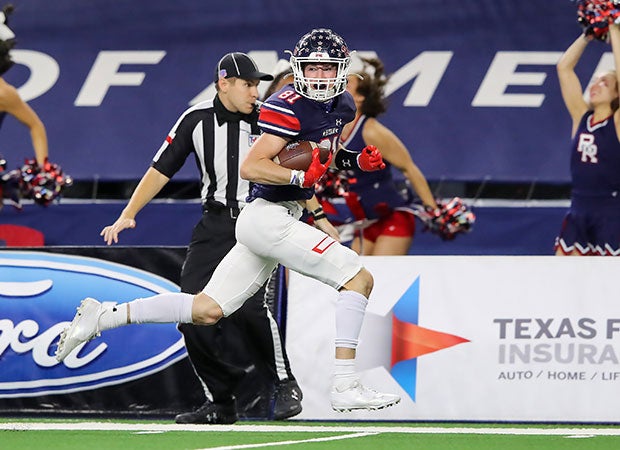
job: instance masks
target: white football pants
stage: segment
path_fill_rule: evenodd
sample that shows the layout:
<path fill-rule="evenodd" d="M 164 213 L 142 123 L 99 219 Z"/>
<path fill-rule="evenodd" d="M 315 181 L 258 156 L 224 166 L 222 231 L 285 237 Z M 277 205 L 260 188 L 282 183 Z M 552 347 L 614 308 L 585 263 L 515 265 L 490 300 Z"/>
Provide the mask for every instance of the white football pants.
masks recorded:
<path fill-rule="evenodd" d="M 237 243 L 220 263 L 203 291 L 219 304 L 225 316 L 232 314 L 264 284 L 278 263 L 290 269 L 318 280 L 338 290 L 363 268 L 358 254 L 336 241 L 320 230 L 299 220 L 303 211 L 302 205 L 295 201 L 275 203 L 260 199 L 256 199 L 245 206 L 237 219 L 236 230 Z"/>

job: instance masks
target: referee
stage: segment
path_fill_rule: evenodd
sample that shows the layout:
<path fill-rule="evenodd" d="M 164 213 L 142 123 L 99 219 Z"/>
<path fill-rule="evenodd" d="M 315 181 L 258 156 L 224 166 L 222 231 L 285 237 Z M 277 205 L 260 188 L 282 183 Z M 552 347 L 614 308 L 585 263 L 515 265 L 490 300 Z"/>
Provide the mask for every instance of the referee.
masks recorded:
<path fill-rule="evenodd" d="M 235 244 L 235 223 L 240 210 L 245 204 L 249 183 L 239 177 L 239 166 L 259 133 L 256 104 L 259 80 L 273 80 L 273 76 L 259 71 L 254 61 L 247 54 L 235 52 L 224 55 L 216 66 L 214 80 L 217 92 L 215 97 L 187 109 L 176 122 L 118 219 L 101 233 L 108 245 L 118 242 L 118 235 L 123 229 L 136 227 L 135 216 L 181 168 L 190 154 L 194 156 L 199 171 L 203 214 L 199 223 L 195 225 L 181 273 L 181 291 L 193 294 L 199 292 L 206 284 L 219 262 Z M 188 324 L 180 324 L 190 360 L 205 390 L 206 402 L 195 411 L 176 415 L 176 423 L 229 424 L 238 421 L 238 412 L 244 405 L 237 405 L 235 394 L 247 372 L 254 366 L 267 368 L 274 381 L 273 405 L 271 419 L 282 420 L 301 412 L 301 391 L 291 372 L 284 346 L 276 323 L 265 301 L 264 287 L 236 313 L 210 327 Z"/>

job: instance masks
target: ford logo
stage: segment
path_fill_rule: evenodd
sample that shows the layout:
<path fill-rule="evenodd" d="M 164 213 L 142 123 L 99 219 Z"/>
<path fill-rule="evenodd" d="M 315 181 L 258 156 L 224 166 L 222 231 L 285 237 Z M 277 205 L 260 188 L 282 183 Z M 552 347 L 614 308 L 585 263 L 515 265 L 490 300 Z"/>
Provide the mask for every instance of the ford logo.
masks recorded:
<path fill-rule="evenodd" d="M 124 265 L 92 258 L 29 251 L 7 251 L 0 254 L 0 398 L 23 397 L 88 390 L 140 378 L 163 369 L 186 356 L 183 339 L 175 324 L 143 324 L 139 326 L 127 326 L 107 331 L 101 337 L 81 345 L 60 364 L 54 357 L 60 333 L 73 317 L 81 300 L 86 297 L 93 297 L 101 301 L 123 302 L 164 292 L 179 292 L 177 285 L 159 276 Z"/>

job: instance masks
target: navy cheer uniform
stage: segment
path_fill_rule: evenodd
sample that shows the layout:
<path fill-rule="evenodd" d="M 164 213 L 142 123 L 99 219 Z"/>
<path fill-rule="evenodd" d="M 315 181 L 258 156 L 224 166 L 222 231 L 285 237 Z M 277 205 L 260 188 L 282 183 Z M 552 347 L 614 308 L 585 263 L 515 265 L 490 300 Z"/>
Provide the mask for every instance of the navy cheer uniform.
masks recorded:
<path fill-rule="evenodd" d="M 358 168 L 354 168 L 346 170 L 329 169 L 327 174 L 321 181 L 317 194 L 330 221 L 335 224 L 345 224 L 358 222 L 365 226 L 389 216 L 396 210 L 403 211 L 413 214 L 412 203 L 414 196 L 413 192 L 404 181 L 395 179 L 391 164 L 384 160 L 386 166 L 384 170 L 365 172 Z M 367 145 L 361 133 L 368 117 L 361 115 L 348 138 L 343 142 L 343 146 L 350 151 L 361 152 Z"/>
<path fill-rule="evenodd" d="M 572 142 L 571 167 L 572 184 L 571 207 L 564 220 L 561 232 L 556 241 L 556 248 L 567 254 L 575 250 L 584 255 L 611 255 L 616 256 L 620 254 L 620 145 L 616 131 L 613 115 L 598 123 L 593 123 L 593 112 L 589 111 L 582 117 Z"/>

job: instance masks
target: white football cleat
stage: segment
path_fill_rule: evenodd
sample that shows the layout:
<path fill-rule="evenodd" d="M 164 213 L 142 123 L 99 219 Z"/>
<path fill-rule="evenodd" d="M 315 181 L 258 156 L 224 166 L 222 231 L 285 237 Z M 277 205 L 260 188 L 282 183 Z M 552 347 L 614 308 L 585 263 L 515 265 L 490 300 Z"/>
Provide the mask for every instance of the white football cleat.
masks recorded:
<path fill-rule="evenodd" d="M 98 324 L 99 319 L 105 310 L 102 304 L 98 301 L 92 298 L 85 298 L 77 309 L 77 312 L 69 326 L 62 331 L 55 355 L 56 359 L 61 362 L 79 345 L 92 339 L 100 335 Z"/>
<path fill-rule="evenodd" d="M 331 396 L 331 401 L 332 407 L 335 411 L 344 412 L 361 409 L 368 410 L 377 410 L 389 407 L 395 405 L 400 402 L 400 396 L 393 394 L 381 393 L 362 385 L 358 379 L 349 386 L 342 388 L 332 387 Z"/>

